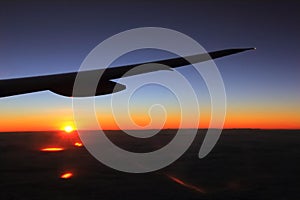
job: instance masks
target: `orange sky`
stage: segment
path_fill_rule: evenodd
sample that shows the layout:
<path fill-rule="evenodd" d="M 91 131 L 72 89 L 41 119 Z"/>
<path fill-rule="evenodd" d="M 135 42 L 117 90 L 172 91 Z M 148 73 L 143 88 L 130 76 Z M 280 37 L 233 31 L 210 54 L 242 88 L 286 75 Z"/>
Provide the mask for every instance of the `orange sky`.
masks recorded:
<path fill-rule="evenodd" d="M 292 106 L 280 107 L 273 105 L 250 106 L 238 105 L 231 105 L 229 104 L 227 108 L 227 113 L 224 128 L 254 128 L 277 129 L 300 129 L 300 107 L 296 108 Z M 38 109 L 27 109 L 11 112 L 15 109 L 6 109 L 1 112 L 0 117 L 1 126 L 0 129 L 1 132 L 14 131 L 36 131 L 61 130 L 68 125 L 75 126 L 73 119 L 72 107 L 69 105 L 65 107 L 61 107 Z M 178 128 L 180 123 L 180 112 L 173 112 L 165 119 L 165 115 L 153 114 L 152 126 L 148 126 L 151 121 L 151 119 L 147 112 L 146 113 L 138 112 L 131 115 L 133 122 L 141 128 L 159 128 L 162 126 L 165 128 Z M 111 112 L 105 111 L 107 112 L 98 113 L 98 118 L 103 129 L 118 129 L 118 128 Z M 209 123 L 210 116 L 209 109 L 201 113 L 200 128 L 207 128 Z M 123 122 L 121 129 L 137 129 L 132 124 Z M 93 127 L 88 121 L 84 121 L 86 124 L 85 128 L 98 129 L 98 127 Z M 183 128 L 196 128 L 187 123 L 183 124 Z M 122 117 L 118 117 L 118 120 L 122 120 Z M 164 125 L 162 125 L 162 121 L 166 121 Z M 124 119 L 127 116 L 123 116 Z"/>

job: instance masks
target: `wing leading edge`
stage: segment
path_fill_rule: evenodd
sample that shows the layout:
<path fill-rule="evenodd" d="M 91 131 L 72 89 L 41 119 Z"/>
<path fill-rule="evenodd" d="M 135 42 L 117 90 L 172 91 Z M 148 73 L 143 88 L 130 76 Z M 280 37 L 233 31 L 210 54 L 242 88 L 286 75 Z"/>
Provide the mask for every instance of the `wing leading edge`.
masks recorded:
<path fill-rule="evenodd" d="M 42 76 L 20 78 L 0 80 L 0 97 L 5 97 L 48 90 L 60 95 L 71 97 L 73 94 L 73 86 L 78 73 L 82 73 L 86 76 L 92 76 L 96 74 L 102 74 L 101 78 L 94 94 L 79 94 L 75 97 L 82 97 L 89 96 L 111 94 L 126 89 L 126 86 L 112 81 L 110 80 L 113 79 L 142 74 L 156 71 L 170 69 L 165 67 L 159 67 L 156 65 L 151 66 L 150 63 L 155 63 L 168 66 L 171 68 L 175 68 L 206 61 L 238 53 L 249 50 L 253 50 L 256 48 L 239 48 L 237 49 L 227 49 L 218 51 L 210 52 L 206 54 L 200 54 L 184 57 L 180 57 L 169 59 L 123 66 L 89 71 L 57 74 Z M 142 67 L 135 70 L 131 70 L 140 65 L 146 65 Z"/>

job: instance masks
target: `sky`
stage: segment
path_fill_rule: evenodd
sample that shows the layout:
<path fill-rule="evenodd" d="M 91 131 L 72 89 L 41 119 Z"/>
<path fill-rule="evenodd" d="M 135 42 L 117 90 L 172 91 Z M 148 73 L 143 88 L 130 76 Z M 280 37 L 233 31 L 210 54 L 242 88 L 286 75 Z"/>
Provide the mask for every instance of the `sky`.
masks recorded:
<path fill-rule="evenodd" d="M 300 129 L 300 64 L 299 45 L 300 25 L 299 1 L 227 1 L 82 1 L 0 1 L 0 79 L 6 79 L 77 71 L 88 53 L 102 41 L 120 32 L 139 27 L 160 27 L 172 29 L 183 33 L 194 39 L 208 51 L 230 48 L 247 47 L 256 47 L 256 50 L 222 58 L 215 61 L 223 79 L 227 98 L 227 111 L 224 128 L 233 128 Z M 46 91 L 37 93 L 4 98 L 0 99 L 0 131 L 18 131 L 57 130 L 67 125 L 74 125 L 72 106 L 72 99 L 64 97 Z M 178 128 L 180 121 L 180 111 L 176 97 L 165 88 L 152 84 L 141 88 L 133 95 L 130 105 L 130 114 L 135 126 L 126 121 L 126 113 L 121 106 L 114 107 L 123 129 L 139 128 L 159 128 L 164 121 L 163 128 Z M 210 103 L 206 88 L 198 76 L 194 76 L 191 68 L 186 67 L 178 70 L 189 79 L 200 103 L 202 120 L 197 127 L 203 128 L 207 127 L 210 119 Z M 117 129 L 110 106 L 111 95 L 96 98 L 97 116 L 103 129 Z M 129 54 L 115 62 L 119 65 L 167 58 L 168 54 L 157 51 L 144 51 Z M 126 79 L 120 82 L 130 88 L 132 83 L 138 83 L 142 79 L 152 80 L 164 75 L 163 71 Z M 149 108 L 155 104 L 163 104 L 168 112 L 163 114 L 161 109 L 154 109 L 149 116 Z M 124 91 L 113 95 L 118 99 L 123 99 Z M 182 127 L 187 128 L 197 128 L 186 122 Z M 194 110 L 188 104 L 182 106 L 186 109 Z M 95 128 L 86 121 L 87 128 Z"/>

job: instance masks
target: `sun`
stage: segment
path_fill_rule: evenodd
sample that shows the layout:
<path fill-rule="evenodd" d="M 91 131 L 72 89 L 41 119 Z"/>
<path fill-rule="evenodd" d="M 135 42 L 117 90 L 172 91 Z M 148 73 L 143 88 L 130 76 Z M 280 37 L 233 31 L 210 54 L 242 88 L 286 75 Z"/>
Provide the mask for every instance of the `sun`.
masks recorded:
<path fill-rule="evenodd" d="M 70 133 L 75 129 L 70 125 L 68 125 L 64 127 L 64 131 L 68 133 Z"/>

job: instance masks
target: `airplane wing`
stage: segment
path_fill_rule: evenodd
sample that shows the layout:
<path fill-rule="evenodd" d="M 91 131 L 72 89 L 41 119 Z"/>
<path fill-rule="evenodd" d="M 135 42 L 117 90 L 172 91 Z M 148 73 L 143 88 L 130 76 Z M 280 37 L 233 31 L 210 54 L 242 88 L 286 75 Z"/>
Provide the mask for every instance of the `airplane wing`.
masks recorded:
<path fill-rule="evenodd" d="M 184 57 L 180 57 L 169 59 L 123 66 L 89 71 L 57 74 L 42 76 L 20 78 L 0 80 L 0 98 L 42 91 L 51 91 L 60 95 L 69 97 L 73 96 L 73 86 L 78 73 L 82 73 L 88 77 L 100 73 L 102 75 L 94 95 L 82 93 L 83 94 L 76 94 L 76 97 L 94 96 L 109 94 L 126 89 L 126 86 L 110 80 L 114 79 L 147 73 L 167 69 L 166 67 L 157 67 L 157 65 L 146 65 L 143 67 L 136 70 L 130 71 L 131 70 L 138 66 L 146 64 L 155 63 L 169 66 L 171 68 L 175 68 L 222 57 L 241 52 L 256 49 L 254 48 L 240 48 L 238 49 L 228 49 Z"/>

